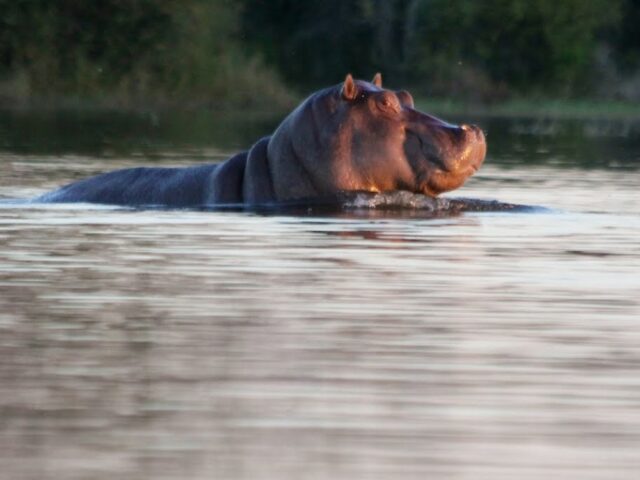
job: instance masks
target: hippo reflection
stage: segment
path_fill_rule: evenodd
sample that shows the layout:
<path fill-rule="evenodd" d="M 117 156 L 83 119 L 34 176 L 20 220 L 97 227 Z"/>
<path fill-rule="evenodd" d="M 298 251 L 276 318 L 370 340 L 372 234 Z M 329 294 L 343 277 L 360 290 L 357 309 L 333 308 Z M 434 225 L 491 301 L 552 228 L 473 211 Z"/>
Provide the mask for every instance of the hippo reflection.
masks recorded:
<path fill-rule="evenodd" d="M 411 95 L 405 91 L 391 91 L 383 88 L 380 74 L 376 74 L 372 82 L 357 80 L 348 75 L 343 83 L 314 93 L 289 114 L 271 136 L 263 138 L 253 145 L 249 151 L 237 154 L 223 163 L 182 168 L 133 168 L 114 171 L 76 182 L 44 195 L 37 200 L 48 202 L 89 202 L 115 205 L 185 207 L 228 204 L 254 205 L 328 197 L 346 192 L 384 192 L 401 190 L 433 196 L 460 187 L 481 165 L 486 155 L 486 143 L 482 131 L 474 125 L 453 125 L 416 110 Z"/>

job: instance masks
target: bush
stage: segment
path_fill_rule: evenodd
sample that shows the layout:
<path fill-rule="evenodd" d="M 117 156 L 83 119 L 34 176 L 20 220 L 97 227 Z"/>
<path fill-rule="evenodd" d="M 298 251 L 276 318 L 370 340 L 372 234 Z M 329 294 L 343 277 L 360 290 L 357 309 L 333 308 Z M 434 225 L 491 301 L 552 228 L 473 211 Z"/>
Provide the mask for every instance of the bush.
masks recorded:
<path fill-rule="evenodd" d="M 110 96 L 125 102 L 134 102 L 143 99 L 169 103 L 182 102 L 250 103 L 270 101 L 287 102 L 289 95 L 273 72 L 266 68 L 257 57 L 249 58 L 244 54 L 237 38 L 238 9 L 224 0 L 102 0 L 98 2 L 19 0 L 0 0 L 0 75 L 16 95 L 37 96 L 72 95 L 91 98 Z"/>
<path fill-rule="evenodd" d="M 592 76 L 587 73 L 593 60 L 597 33 L 617 20 L 620 4 L 620 0 L 566 0 L 559 2 L 555 0 L 486 0 L 479 2 L 472 0 L 422 0 L 413 3 L 408 42 L 413 76 L 430 78 L 435 91 L 464 90 L 478 78 L 481 89 L 499 94 L 510 92 L 522 93 L 553 92 L 565 95 L 579 93 L 589 89 Z"/>

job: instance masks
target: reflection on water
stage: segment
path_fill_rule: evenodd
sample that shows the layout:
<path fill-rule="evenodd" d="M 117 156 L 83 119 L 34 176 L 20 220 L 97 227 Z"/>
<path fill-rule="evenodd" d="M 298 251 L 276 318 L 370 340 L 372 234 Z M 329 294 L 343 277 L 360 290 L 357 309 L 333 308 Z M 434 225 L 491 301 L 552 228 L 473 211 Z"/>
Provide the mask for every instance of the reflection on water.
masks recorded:
<path fill-rule="evenodd" d="M 607 160 L 623 162 L 626 168 L 561 168 L 553 165 L 553 151 L 572 151 L 560 135 L 548 140 L 548 165 L 521 163 L 506 139 L 498 139 L 484 169 L 458 194 L 553 207 L 536 213 L 478 213 L 435 219 L 400 217 L 392 213 L 375 218 L 244 214 L 236 212 L 136 211 L 104 207 L 0 205 L 0 470 L 3 478 L 64 479 L 285 478 L 409 478 L 538 479 L 542 475 L 580 479 L 634 479 L 640 471 L 640 177 L 631 160 L 635 152 Z M 0 154 L 0 197 L 27 197 L 69 180 L 106 169 L 143 163 L 182 164 L 229 148 L 215 145 L 186 154 L 158 150 L 153 157 L 129 155 L 98 156 L 71 150 L 58 156 L 8 151 Z M 490 139 L 500 134 L 491 126 Z"/>

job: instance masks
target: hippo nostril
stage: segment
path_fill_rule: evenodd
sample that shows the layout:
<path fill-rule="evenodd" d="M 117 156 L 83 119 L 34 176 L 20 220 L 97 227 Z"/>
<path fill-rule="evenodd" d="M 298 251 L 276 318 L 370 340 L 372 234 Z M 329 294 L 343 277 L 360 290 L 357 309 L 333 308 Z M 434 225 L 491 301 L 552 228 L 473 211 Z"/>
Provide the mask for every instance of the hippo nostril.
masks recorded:
<path fill-rule="evenodd" d="M 477 134 L 481 131 L 480 128 L 475 125 L 462 124 L 460 128 L 465 131 L 469 132 L 473 132 Z"/>
<path fill-rule="evenodd" d="M 482 130 L 477 126 L 475 125 L 471 125 L 465 124 L 460 126 L 460 128 L 466 132 L 470 132 L 474 134 L 476 139 L 480 140 L 484 138 L 484 134 Z"/>
<path fill-rule="evenodd" d="M 465 135 L 468 139 L 470 135 L 472 139 L 476 139 L 478 136 L 478 129 L 477 127 L 473 125 L 463 124 L 464 125 L 460 125 L 460 129 L 464 132 Z"/>

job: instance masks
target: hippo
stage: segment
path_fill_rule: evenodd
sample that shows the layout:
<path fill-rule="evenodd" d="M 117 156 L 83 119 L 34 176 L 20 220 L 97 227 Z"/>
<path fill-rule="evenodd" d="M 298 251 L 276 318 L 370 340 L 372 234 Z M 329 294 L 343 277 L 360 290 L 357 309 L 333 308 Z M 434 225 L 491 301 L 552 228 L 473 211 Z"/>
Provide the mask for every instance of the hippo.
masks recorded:
<path fill-rule="evenodd" d="M 342 83 L 313 93 L 288 115 L 271 135 L 258 140 L 248 151 L 238 153 L 222 163 L 179 168 L 128 168 L 105 173 L 69 184 L 38 198 L 40 202 L 85 202 L 126 206 L 197 207 L 217 205 L 242 205 L 247 207 L 284 202 L 301 202 L 338 195 L 345 192 L 387 192 L 400 190 L 432 197 L 459 187 L 481 167 L 486 153 L 485 137 L 481 129 L 473 125 L 454 125 L 416 110 L 411 94 L 404 90 L 395 91 L 383 88 L 381 75 L 377 73 L 371 82 L 356 80 L 349 74 Z"/>

